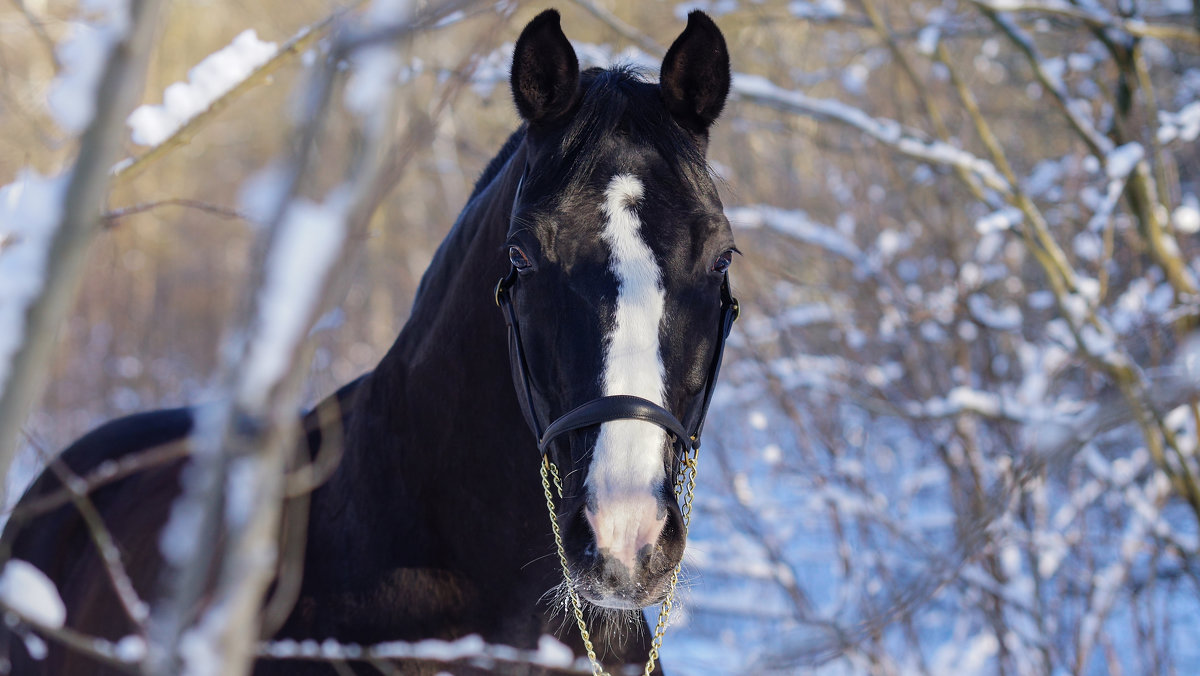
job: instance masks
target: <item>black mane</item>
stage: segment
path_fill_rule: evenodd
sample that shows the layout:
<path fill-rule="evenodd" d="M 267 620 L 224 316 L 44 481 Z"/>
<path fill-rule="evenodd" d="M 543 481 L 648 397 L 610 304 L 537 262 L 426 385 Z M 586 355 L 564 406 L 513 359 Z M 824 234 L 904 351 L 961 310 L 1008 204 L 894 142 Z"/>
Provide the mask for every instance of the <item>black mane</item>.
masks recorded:
<path fill-rule="evenodd" d="M 493 159 L 489 163 L 476 182 L 467 202 L 475 199 L 499 174 L 525 138 L 526 127 L 523 125 L 512 133 Z"/>

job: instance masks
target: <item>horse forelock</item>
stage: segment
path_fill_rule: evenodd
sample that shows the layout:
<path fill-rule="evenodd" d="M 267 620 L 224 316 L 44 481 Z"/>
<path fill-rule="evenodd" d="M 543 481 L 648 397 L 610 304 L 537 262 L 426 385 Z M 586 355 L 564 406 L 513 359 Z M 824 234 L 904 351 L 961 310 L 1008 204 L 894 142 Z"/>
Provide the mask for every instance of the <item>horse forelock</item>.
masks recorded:
<path fill-rule="evenodd" d="M 563 126 L 548 133 L 539 150 L 544 159 L 532 168 L 531 182 L 537 182 L 544 178 L 559 183 L 566 168 L 571 176 L 586 180 L 595 178 L 598 166 L 612 160 L 613 140 L 620 138 L 626 148 L 649 149 L 684 182 L 695 187 L 714 178 L 699 140 L 675 121 L 661 99 L 658 84 L 647 80 L 639 70 L 630 65 L 619 65 L 607 69 L 593 68 L 581 73 L 580 86 L 582 93 L 577 109 Z M 585 185 L 567 185 L 568 193 Z M 610 179 L 609 175 L 593 179 L 602 183 Z"/>

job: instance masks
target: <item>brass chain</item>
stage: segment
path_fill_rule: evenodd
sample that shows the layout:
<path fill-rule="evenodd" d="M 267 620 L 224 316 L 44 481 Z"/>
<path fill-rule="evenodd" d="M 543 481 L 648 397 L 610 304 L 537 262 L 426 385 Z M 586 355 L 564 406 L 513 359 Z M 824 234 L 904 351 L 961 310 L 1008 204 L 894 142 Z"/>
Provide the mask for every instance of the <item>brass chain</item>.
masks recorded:
<path fill-rule="evenodd" d="M 568 595 L 591 667 L 593 676 L 607 676 L 596 655 L 582 610 L 582 605 L 570 574 L 554 505 L 553 495 L 551 491 L 551 476 L 559 498 L 562 498 L 563 488 L 557 467 L 546 454 L 543 459 L 540 473 L 556 546 Z M 690 448 L 685 451 L 674 489 L 676 499 L 684 497 L 681 510 L 685 543 L 689 530 L 698 466 L 698 449 Z M 668 592 L 661 604 L 648 659 L 642 676 L 650 676 L 657 661 L 673 604 L 674 595 L 682 564 L 677 564 L 672 572 Z"/>

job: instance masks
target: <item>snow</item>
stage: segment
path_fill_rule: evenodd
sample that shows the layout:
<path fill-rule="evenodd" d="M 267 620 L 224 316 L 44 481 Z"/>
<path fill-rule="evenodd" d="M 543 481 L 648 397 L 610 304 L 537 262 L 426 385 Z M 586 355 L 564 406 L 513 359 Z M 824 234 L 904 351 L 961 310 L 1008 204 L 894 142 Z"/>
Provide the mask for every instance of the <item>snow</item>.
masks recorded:
<path fill-rule="evenodd" d="M 240 210 L 254 223 L 268 223 L 275 217 L 275 213 L 285 198 L 291 175 L 290 171 L 280 163 L 272 163 L 252 175 L 243 182 L 238 193 Z"/>
<path fill-rule="evenodd" d="M 137 663 L 141 661 L 145 658 L 147 650 L 146 642 L 141 636 L 135 635 L 128 635 L 119 640 L 114 647 L 114 655 L 119 659 L 125 662 L 132 663 Z"/>
<path fill-rule="evenodd" d="M 346 108 L 361 116 L 384 111 L 386 101 L 397 82 L 401 64 L 399 56 L 391 45 L 382 44 L 358 50 L 351 55 L 352 71 L 344 91 L 343 100 Z M 364 14 L 364 24 L 372 26 L 398 24 L 410 15 L 412 9 L 409 0 L 373 0 Z"/>
<path fill-rule="evenodd" d="M 66 609 L 53 582 L 40 570 L 31 564 L 20 559 L 9 559 L 0 575 L 0 602 L 23 617 L 43 626 L 57 629 L 63 627 L 66 619 Z"/>
<path fill-rule="evenodd" d="M 967 304 L 972 316 L 979 322 L 988 328 L 998 331 L 1014 331 L 1021 327 L 1022 316 L 1019 307 L 1012 305 L 997 308 L 989 297 L 980 293 L 970 295 L 967 299 Z"/>
<path fill-rule="evenodd" d="M 159 547 L 166 562 L 177 567 L 185 566 L 197 553 L 197 534 L 201 532 L 204 517 L 202 506 L 194 500 L 176 499 L 172 504 L 168 522 L 159 535 Z M 185 480 L 195 480 L 195 476 L 188 476 L 199 472 L 197 468 L 192 467 L 184 472 Z M 201 428 L 200 420 L 197 420 L 196 427 Z"/>
<path fill-rule="evenodd" d="M 345 188 L 333 190 L 325 202 L 319 204 L 303 199 L 294 200 L 286 213 L 265 266 L 264 283 L 259 300 L 260 314 L 257 320 L 257 332 L 243 363 L 247 365 L 240 380 L 239 400 L 253 405 L 264 401 L 270 390 L 284 375 L 296 347 L 306 334 L 305 321 L 319 301 L 319 294 L 328 271 L 342 248 L 349 194 Z"/>
<path fill-rule="evenodd" d="M 1200 100 L 1186 106 L 1177 112 L 1159 111 L 1159 128 L 1157 132 L 1157 139 L 1160 144 L 1165 144 L 1177 141 L 1187 143 L 1195 141 L 1200 134 Z"/>
<path fill-rule="evenodd" d="M 227 474 L 226 487 L 225 518 L 227 524 L 234 528 L 240 528 L 247 524 L 251 516 L 257 494 L 256 487 L 258 459 L 254 458 L 237 458 L 231 461 Z"/>
<path fill-rule="evenodd" d="M 21 172 L 13 183 L 0 188 L 0 280 L 4 280 L 0 287 L 0 394 L 4 390 L 12 361 L 23 340 L 26 315 L 29 307 L 42 289 L 44 272 L 53 236 L 60 222 L 68 176 L 46 178 L 27 170 Z"/>
<path fill-rule="evenodd" d="M 931 56 L 935 53 L 940 37 L 941 30 L 940 26 L 932 25 L 928 25 L 921 29 L 918 34 L 917 43 L 917 52 L 926 56 Z"/>
<path fill-rule="evenodd" d="M 183 667 L 181 676 L 221 676 L 222 658 L 220 654 L 220 638 L 226 615 L 226 606 L 216 605 L 204 612 L 203 617 L 196 625 L 184 631 L 179 641 L 179 656 Z"/>
<path fill-rule="evenodd" d="M 743 229 L 766 228 L 782 233 L 799 241 L 814 245 L 853 261 L 862 259 L 862 253 L 852 241 L 836 229 L 813 222 L 805 212 L 797 210 L 787 210 L 765 205 L 755 205 L 740 207 L 726 207 L 726 216 L 734 227 Z"/>
<path fill-rule="evenodd" d="M 390 88 L 394 87 L 400 65 L 400 58 L 393 49 L 386 45 L 381 45 L 357 51 L 352 58 L 352 73 L 345 87 L 343 100 L 346 108 L 361 116 L 380 110 L 390 93 Z"/>
<path fill-rule="evenodd" d="M 1014 207 L 1005 207 L 986 216 L 976 221 L 974 228 L 979 235 L 986 235 L 995 232 L 1002 232 L 1010 229 L 1021 222 L 1023 218 L 1022 212 Z"/>
<path fill-rule="evenodd" d="M 738 0 L 698 0 L 693 2 L 682 3 L 675 6 L 674 14 L 678 20 L 685 21 L 688 13 L 697 9 L 704 11 L 711 16 L 716 17 L 722 16 L 730 13 L 738 9 Z"/>
<path fill-rule="evenodd" d="M 1174 365 L 1178 373 L 1179 377 L 1191 382 L 1200 382 L 1200 334 L 1194 333 L 1183 340 L 1174 360 Z"/>
<path fill-rule="evenodd" d="M 993 164 L 942 141 L 927 141 L 910 134 L 895 120 L 873 117 L 862 110 L 831 99 L 818 99 L 777 86 L 762 76 L 736 73 L 733 77 L 731 92 L 736 97 L 758 101 L 822 119 L 829 119 L 852 126 L 868 136 L 893 147 L 906 155 L 935 164 L 958 166 L 980 177 L 989 187 L 1006 193 L 1010 191 L 1006 181 Z"/>
<path fill-rule="evenodd" d="M 45 642 L 38 635 L 31 633 L 27 633 L 22 639 L 31 658 L 37 661 L 45 659 L 48 653 L 48 648 Z"/>
<path fill-rule="evenodd" d="M 1076 235 L 1072 241 L 1072 247 L 1076 255 L 1083 260 L 1095 262 L 1099 260 L 1103 253 L 1103 241 L 1096 233 L 1086 230 Z"/>
<path fill-rule="evenodd" d="M 1141 144 L 1137 142 L 1130 142 L 1116 148 L 1108 153 L 1105 164 L 1107 174 L 1110 180 L 1122 179 L 1128 176 L 1133 170 L 1137 163 L 1143 159 L 1145 152 Z"/>
<path fill-rule="evenodd" d="M 1195 194 L 1187 194 L 1183 199 L 1181 204 L 1172 212 L 1171 221 L 1176 231 L 1183 234 L 1194 234 L 1200 231 L 1200 203 Z"/>
<path fill-rule="evenodd" d="M 845 2 L 841 0 L 820 0 L 814 2 L 795 0 L 788 4 L 788 10 L 791 15 L 803 19 L 831 19 L 843 16 L 846 11 Z"/>
<path fill-rule="evenodd" d="M 261 644 L 259 654 L 275 658 L 319 657 L 330 659 L 354 659 L 364 656 L 377 659 L 422 659 L 447 663 L 470 659 L 473 663 L 490 664 L 494 661 L 527 663 L 531 665 L 552 668 L 580 668 L 589 670 L 585 660 L 576 660 L 572 650 L 552 636 L 542 634 L 535 650 L 520 650 L 506 645 L 488 644 L 479 635 L 470 635 L 451 641 L 430 639 L 413 642 L 392 641 L 366 646 L 339 642 L 329 639 L 319 643 L 312 640 L 300 641 L 290 640 L 272 641 Z"/>
<path fill-rule="evenodd" d="M 207 109 L 217 99 L 232 89 L 273 56 L 277 50 L 277 44 L 259 40 L 254 29 L 247 29 L 234 38 L 231 44 L 208 56 L 188 71 L 188 82 L 176 82 L 168 86 L 163 94 L 163 104 L 143 105 L 134 110 L 126 121 L 132 132 L 132 140 L 137 144 L 150 146 L 162 143 L 195 116 Z"/>
<path fill-rule="evenodd" d="M 51 87 L 47 100 L 50 113 L 61 128 L 72 134 L 80 134 L 91 121 L 95 112 L 96 93 L 111 50 L 126 34 L 130 18 L 126 0 L 84 0 L 80 8 L 95 20 L 72 23 L 68 37 L 56 47 L 56 55 L 62 68 Z"/>

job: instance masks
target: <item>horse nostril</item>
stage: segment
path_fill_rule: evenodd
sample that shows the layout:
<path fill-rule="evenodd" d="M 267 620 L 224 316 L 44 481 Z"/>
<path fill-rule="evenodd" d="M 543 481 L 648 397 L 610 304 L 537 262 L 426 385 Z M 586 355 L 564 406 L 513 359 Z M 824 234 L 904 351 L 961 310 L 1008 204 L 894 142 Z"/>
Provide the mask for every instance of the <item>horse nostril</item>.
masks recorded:
<path fill-rule="evenodd" d="M 593 535 L 598 554 L 607 566 L 617 565 L 625 568 L 629 576 L 644 568 L 652 560 L 659 545 L 659 540 L 667 520 L 667 514 L 662 511 L 654 495 L 646 493 L 638 495 L 611 497 L 596 501 L 596 509 L 586 509 L 584 515 Z"/>
<path fill-rule="evenodd" d="M 672 491 L 665 489 L 660 503 L 665 507 L 664 522 L 654 547 L 651 551 L 649 560 L 645 562 L 648 571 L 652 573 L 660 573 L 672 569 L 682 558 L 686 542 L 684 531 L 682 513 Z"/>

